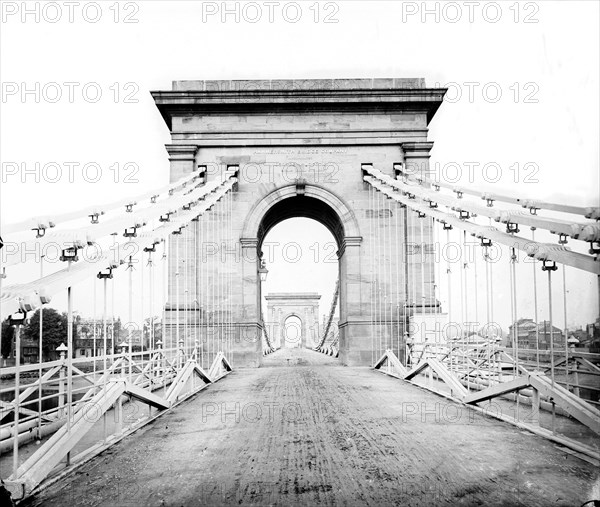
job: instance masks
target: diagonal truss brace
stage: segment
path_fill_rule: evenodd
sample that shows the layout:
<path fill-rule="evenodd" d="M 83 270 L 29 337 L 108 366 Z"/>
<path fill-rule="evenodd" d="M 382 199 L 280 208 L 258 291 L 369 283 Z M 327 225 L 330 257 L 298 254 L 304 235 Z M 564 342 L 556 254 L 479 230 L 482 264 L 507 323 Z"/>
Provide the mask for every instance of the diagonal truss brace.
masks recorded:
<path fill-rule="evenodd" d="M 597 434 L 600 434 L 600 411 L 563 387 L 557 384 L 552 385 L 551 381 L 547 376 L 539 374 L 531 374 L 529 377 L 531 387 L 538 391 L 541 396 L 545 396 L 553 403 L 557 405 L 570 415 L 588 427 Z"/>
<path fill-rule="evenodd" d="M 453 396 L 462 400 L 466 396 L 468 391 L 453 374 L 438 360 L 434 358 L 427 358 L 411 370 L 404 376 L 404 380 L 410 380 L 420 373 L 421 373 L 428 367 L 433 371 L 450 387 L 452 396 Z"/>
<path fill-rule="evenodd" d="M 208 377 L 214 382 L 215 382 L 232 371 L 232 367 L 221 351 L 220 351 L 215 358 L 209 370 Z"/>
<path fill-rule="evenodd" d="M 220 379 L 232 371 L 232 367 L 221 351 L 215 357 L 208 375 L 194 359 L 188 360 L 173 381 L 164 399 L 139 385 L 129 382 L 126 378 L 110 379 L 104 388 L 98 386 L 89 390 L 81 401 L 85 402 L 74 413 L 69 421 L 58 430 L 32 455 L 18 468 L 16 475 L 4 480 L 4 485 L 14 499 L 21 499 L 39 485 L 100 419 L 104 414 L 119 402 L 122 396 L 129 396 L 162 411 L 168 410 L 176 404 L 207 385 Z M 181 392 L 188 381 L 197 377 L 203 381 L 203 385 L 193 389 L 182 396 Z M 104 381 L 109 374 L 105 374 L 99 381 Z"/>
<path fill-rule="evenodd" d="M 190 359 L 180 371 L 169 388 L 166 394 L 166 400 L 172 405 L 178 401 L 182 390 L 190 379 L 196 376 L 203 380 L 205 385 L 212 383 L 211 379 L 195 360 Z"/>
<path fill-rule="evenodd" d="M 471 405 L 526 388 L 532 388 L 534 392 L 534 399 L 538 405 L 540 396 L 544 397 L 561 408 L 571 416 L 598 434 L 600 434 L 600 411 L 585 401 L 558 384 L 552 384 L 551 380 L 544 374 L 522 371 L 523 375 L 506 382 L 497 383 L 478 392 L 470 392 L 460 383 L 459 379 L 438 360 L 433 358 L 428 358 L 404 374 L 392 375 L 406 381 L 410 381 L 419 374 L 425 372 L 428 368 L 435 372 L 440 379 L 451 388 L 451 397 L 460 402 Z M 376 364 L 373 368 L 389 374 L 382 366 L 401 362 L 389 349 Z"/>
<path fill-rule="evenodd" d="M 407 375 L 408 371 L 401 363 L 395 354 L 390 350 L 386 350 L 380 359 L 374 364 L 374 369 L 382 369 L 387 366 L 385 373 L 402 379 Z"/>
<path fill-rule="evenodd" d="M 137 386 L 131 384 L 123 379 L 109 381 L 106 391 L 102 390 L 84 404 L 73 416 L 70 424 L 65 424 L 19 467 L 16 477 L 12 476 L 5 482 L 5 486 L 16 499 L 21 498 L 27 493 L 34 489 L 77 444 L 96 423 L 104 413 L 110 409 L 119 399 L 123 395 L 129 395 L 150 405 L 161 410 L 169 409 L 170 405 L 167 401 Z"/>

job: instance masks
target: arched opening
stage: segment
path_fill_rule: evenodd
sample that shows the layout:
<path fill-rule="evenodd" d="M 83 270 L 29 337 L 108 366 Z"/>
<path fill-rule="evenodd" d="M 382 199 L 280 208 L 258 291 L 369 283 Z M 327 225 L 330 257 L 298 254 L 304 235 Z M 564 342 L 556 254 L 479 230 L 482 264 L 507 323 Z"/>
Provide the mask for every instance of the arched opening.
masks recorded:
<path fill-rule="evenodd" d="M 276 264 L 271 263 L 271 258 L 278 250 L 280 255 L 286 255 L 289 267 L 301 265 L 300 259 L 311 260 L 311 264 L 305 268 L 300 280 L 306 280 L 316 269 L 316 265 L 312 260 L 316 254 L 320 261 L 326 260 L 333 273 L 329 286 L 321 291 L 323 299 L 315 316 L 316 326 L 307 326 L 304 313 L 302 316 L 307 333 L 306 348 L 319 345 L 325 327 L 324 314 L 330 313 L 332 299 L 336 292 L 338 302 L 336 314 L 340 319 L 330 328 L 338 332 L 336 336 L 339 357 L 343 364 L 366 364 L 371 355 L 370 342 L 366 332 L 369 317 L 365 312 L 363 303 L 367 286 L 362 280 L 361 269 L 361 247 L 362 237 L 354 211 L 341 198 L 321 185 L 299 182 L 273 190 L 257 200 L 245 219 L 240 238 L 246 266 L 244 282 L 248 295 L 255 294 L 256 309 L 255 313 L 249 305 L 244 310 L 246 315 L 257 315 L 256 327 L 251 321 L 244 324 L 249 336 L 257 337 L 248 341 L 247 354 L 258 353 L 259 357 L 266 353 L 264 331 L 270 332 L 270 341 L 280 334 L 278 328 L 269 329 L 268 322 L 276 326 L 280 319 L 268 314 L 264 298 L 269 291 L 274 280 L 286 282 L 285 291 L 290 287 L 288 278 L 277 274 Z M 296 219 L 318 225 L 329 237 L 315 246 L 314 234 L 308 227 L 296 225 Z M 272 240 L 270 235 L 276 233 L 279 228 L 289 235 L 281 240 Z M 261 282 L 263 262 L 269 272 L 266 282 Z M 296 244 L 301 236 L 306 236 L 304 246 Z"/>
<path fill-rule="evenodd" d="M 276 201 L 265 209 L 257 228 L 257 248 L 259 257 L 269 272 L 267 279 L 260 287 L 259 296 L 263 325 L 266 332 L 266 347 L 278 348 L 296 345 L 304 348 L 317 349 L 325 344 L 339 346 L 339 335 L 340 309 L 346 301 L 336 288 L 340 274 L 346 231 L 339 212 L 346 214 L 341 202 L 335 210 L 325 199 L 335 202 L 330 195 L 312 196 L 295 192 Z M 288 330 L 286 316 L 291 312 L 296 312 L 302 316 L 301 328 L 298 334 L 298 321 L 293 322 Z M 293 345 L 287 335 L 296 337 L 299 342 Z"/>
<path fill-rule="evenodd" d="M 332 207 L 319 199 L 302 195 L 300 196 L 296 195 L 282 200 L 273 205 L 264 215 L 258 229 L 258 238 L 259 252 L 266 235 L 274 226 L 283 221 L 292 218 L 302 217 L 312 219 L 320 223 L 328 229 L 335 239 L 338 249 L 342 246 L 344 239 L 344 227 L 338 215 Z"/>
<path fill-rule="evenodd" d="M 330 341 L 337 336 L 339 317 L 338 296 L 335 292 L 340 269 L 337 242 L 329 229 L 314 219 L 296 217 L 284 219 L 269 229 L 261 244 L 262 260 L 268 270 L 268 275 L 261 285 L 262 292 L 261 301 L 262 318 L 267 340 L 266 347 L 271 346 L 275 349 L 286 348 L 303 348 L 314 349 L 320 346 L 323 340 L 325 329 L 330 327 L 335 333 L 330 334 Z M 329 319 L 333 304 L 334 308 L 333 317 Z"/>
<path fill-rule="evenodd" d="M 281 342 L 282 347 L 289 348 L 297 348 L 301 346 L 303 331 L 302 320 L 296 315 L 290 315 L 285 319 L 282 331 Z"/>
<path fill-rule="evenodd" d="M 340 248 L 350 240 L 359 244 L 362 239 L 355 214 L 345 202 L 330 191 L 316 184 L 294 184 L 276 189 L 259 200 L 254 206 L 244 222 L 241 236 L 242 240 L 250 243 L 257 241 L 259 249 L 266 233 L 275 225 L 286 218 L 301 217 L 312 218 L 326 226 L 332 232 Z"/>

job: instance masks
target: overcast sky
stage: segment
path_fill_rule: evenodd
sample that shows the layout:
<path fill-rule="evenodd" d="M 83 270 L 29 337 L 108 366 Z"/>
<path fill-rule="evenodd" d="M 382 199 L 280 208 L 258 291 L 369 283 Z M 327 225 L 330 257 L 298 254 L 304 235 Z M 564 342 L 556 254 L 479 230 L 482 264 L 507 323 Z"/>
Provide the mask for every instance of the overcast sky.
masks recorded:
<path fill-rule="evenodd" d="M 40 214 L 50 214 L 143 192 L 168 182 L 169 165 L 164 146 L 170 135 L 148 92 L 170 88 L 172 80 L 195 79 L 341 78 L 352 77 L 424 77 L 429 86 L 449 86 L 448 96 L 431 125 L 430 138 L 435 144 L 431 160 L 447 178 L 456 178 L 449 162 L 465 168 L 459 183 L 471 183 L 465 162 L 498 163 L 501 171 L 497 182 L 485 182 L 480 167 L 473 172 L 471 181 L 482 188 L 582 205 L 599 205 L 599 2 L 481 2 L 477 7 L 464 2 L 428 3 L 429 14 L 423 13 L 423 2 L 299 2 L 298 7 L 282 1 L 270 14 L 268 4 L 227 2 L 229 7 L 240 12 L 222 19 L 221 2 L 142 1 L 116 4 L 100 1 L 100 12 L 82 2 L 83 9 L 75 6 L 70 23 L 68 6 L 58 1 L 53 8 L 31 1 L 28 6 L 40 12 L 22 17 L 21 2 L 3 2 L 0 41 L 2 95 L 0 154 L 2 162 L 1 219 L 4 224 Z M 583 282 L 586 304 L 573 304 L 572 317 L 593 318 L 597 290 L 592 276 Z M 47 171 L 53 182 L 36 181 L 33 174 L 14 173 L 14 162 L 35 171 L 35 163 L 55 162 L 63 167 L 62 175 Z M 333 288 L 331 277 L 314 277 L 314 290 L 323 294 L 325 303 Z M 102 169 L 97 182 L 86 181 L 81 167 L 90 161 Z M 64 162 L 79 162 L 71 178 Z M 40 90 L 39 103 L 35 93 L 22 96 L 23 88 L 34 90 Z M 317 231 L 304 226 L 302 233 L 309 239 Z M 297 290 L 309 290 L 304 282 Z"/>

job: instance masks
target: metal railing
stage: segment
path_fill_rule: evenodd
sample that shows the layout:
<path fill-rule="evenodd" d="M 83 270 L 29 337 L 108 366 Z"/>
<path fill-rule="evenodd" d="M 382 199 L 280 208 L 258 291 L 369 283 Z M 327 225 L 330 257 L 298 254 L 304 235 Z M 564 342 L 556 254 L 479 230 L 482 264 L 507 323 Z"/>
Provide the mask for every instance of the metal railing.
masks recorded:
<path fill-rule="evenodd" d="M 3 368 L 0 392 L 2 399 L 13 394 L 11 401 L 2 401 L 0 408 L 0 451 L 8 456 L 12 448 L 13 474 L 5 481 L 14 498 L 21 498 L 32 491 L 42 480 L 56 471 L 80 461 L 94 452 L 104 448 L 211 383 L 217 381 L 232 369 L 221 351 L 216 353 L 209 371 L 205 372 L 199 362 L 199 345 L 197 341 L 192 352 L 186 352 L 182 340 L 179 347 L 165 350 L 158 345 L 156 350 L 131 353 L 124 346 L 121 353 L 93 358 L 67 359 L 63 351 L 59 360 L 20 367 L 20 374 L 35 375 L 31 382 L 20 383 L 16 368 Z M 34 440 L 44 443 L 41 447 L 24 461 L 19 452 L 20 447 Z M 141 408 L 145 405 L 149 406 L 147 412 Z M 107 368 L 96 368 L 99 363 Z M 75 449 L 78 456 L 71 456 Z"/>

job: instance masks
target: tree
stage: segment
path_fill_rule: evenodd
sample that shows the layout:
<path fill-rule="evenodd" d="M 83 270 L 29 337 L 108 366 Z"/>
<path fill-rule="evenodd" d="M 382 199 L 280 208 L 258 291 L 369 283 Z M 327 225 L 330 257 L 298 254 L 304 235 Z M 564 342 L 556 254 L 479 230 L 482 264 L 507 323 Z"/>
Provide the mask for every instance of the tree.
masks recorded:
<path fill-rule="evenodd" d="M 1 323 L 1 345 L 0 356 L 4 358 L 8 358 L 10 356 L 12 348 L 12 343 L 14 336 L 14 327 L 9 325 L 9 319 L 7 319 Z"/>
<path fill-rule="evenodd" d="M 54 355 L 57 347 L 62 343 L 67 344 L 67 337 L 68 321 L 66 313 L 60 313 L 52 308 L 44 308 L 43 312 L 42 349 L 45 358 L 49 358 Z M 24 329 L 25 336 L 37 342 L 39 339 L 40 315 L 40 310 L 37 310 L 30 319 L 28 324 Z M 73 326 L 73 340 L 76 340 L 76 326 L 74 321 Z"/>

